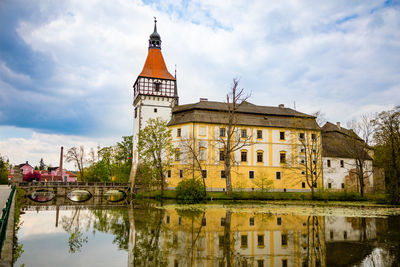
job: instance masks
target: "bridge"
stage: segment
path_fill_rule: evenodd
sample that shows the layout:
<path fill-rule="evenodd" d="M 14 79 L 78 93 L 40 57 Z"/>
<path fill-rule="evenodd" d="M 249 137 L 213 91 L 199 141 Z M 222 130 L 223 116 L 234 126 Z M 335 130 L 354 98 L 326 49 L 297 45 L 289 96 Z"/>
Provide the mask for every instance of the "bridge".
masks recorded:
<path fill-rule="evenodd" d="M 78 190 L 84 190 L 88 192 L 93 196 L 103 196 L 107 192 L 111 190 L 117 190 L 122 192 L 128 195 L 130 191 L 130 183 L 121 183 L 107 182 L 103 183 L 99 182 L 19 182 L 18 187 L 25 191 L 25 195 L 29 195 L 34 192 L 39 191 L 46 191 L 53 192 L 57 196 L 66 196 L 73 191 Z"/>

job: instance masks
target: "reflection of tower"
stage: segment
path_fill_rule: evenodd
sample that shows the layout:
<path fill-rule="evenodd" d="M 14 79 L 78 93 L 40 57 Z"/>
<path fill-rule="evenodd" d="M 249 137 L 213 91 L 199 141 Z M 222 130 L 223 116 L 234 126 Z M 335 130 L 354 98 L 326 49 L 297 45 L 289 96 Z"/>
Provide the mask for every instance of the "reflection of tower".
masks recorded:
<path fill-rule="evenodd" d="M 58 227 L 59 215 L 59 207 L 57 204 L 56 209 L 56 225 L 55 223 L 56 229 Z"/>
<path fill-rule="evenodd" d="M 173 107 L 178 104 L 178 96 L 176 84 L 176 78 L 168 72 L 161 50 L 161 38 L 157 31 L 157 22 L 155 19 L 154 32 L 150 35 L 147 59 L 146 59 L 144 67 L 133 85 L 134 91 L 134 97 L 133 104 L 134 108 L 133 131 L 133 167 L 132 176 L 134 175 L 138 161 L 138 154 L 136 148 L 138 141 L 138 137 L 139 131 L 146 127 L 146 124 L 149 119 L 160 117 L 161 119 L 169 121 L 171 117 L 171 112 Z"/>
<path fill-rule="evenodd" d="M 133 204 L 132 201 L 130 205 L 128 208 L 129 226 L 130 224 L 129 231 L 128 251 L 128 265 L 129 267 L 134 266 L 134 257 L 133 252 L 134 254 L 135 238 L 136 233 L 135 230 L 135 225 L 133 211 Z"/>

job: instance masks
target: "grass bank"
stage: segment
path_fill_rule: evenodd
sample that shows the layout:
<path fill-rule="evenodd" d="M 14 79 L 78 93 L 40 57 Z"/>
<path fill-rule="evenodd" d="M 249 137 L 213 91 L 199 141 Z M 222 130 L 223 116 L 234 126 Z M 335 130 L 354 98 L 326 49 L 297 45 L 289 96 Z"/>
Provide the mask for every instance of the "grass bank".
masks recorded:
<path fill-rule="evenodd" d="M 320 204 L 328 203 L 332 204 L 333 203 L 352 202 L 360 205 L 377 204 L 390 204 L 390 197 L 386 194 L 366 194 L 363 198 L 359 193 L 339 192 L 331 192 L 325 191 L 323 192 L 315 192 L 314 200 L 311 197 L 311 193 L 307 192 L 232 192 L 229 196 L 224 192 L 207 192 L 206 201 L 216 201 L 220 200 L 229 201 L 285 201 L 313 202 L 316 202 Z M 138 199 L 149 198 L 161 200 L 161 191 L 151 191 L 149 192 L 144 192 L 138 193 L 135 197 Z M 177 200 L 176 191 L 172 190 L 164 191 L 164 195 L 163 199 L 173 199 Z"/>

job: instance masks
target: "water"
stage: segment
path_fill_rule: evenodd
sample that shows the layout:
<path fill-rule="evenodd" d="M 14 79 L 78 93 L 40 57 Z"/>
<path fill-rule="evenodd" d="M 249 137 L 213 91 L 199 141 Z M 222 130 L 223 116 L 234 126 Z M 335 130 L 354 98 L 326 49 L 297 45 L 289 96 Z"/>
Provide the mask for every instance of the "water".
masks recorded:
<path fill-rule="evenodd" d="M 23 245 L 24 252 L 17 260 L 14 266 L 103 266 L 256 266 L 399 266 L 400 258 L 400 209 L 354 208 L 335 208 L 306 206 L 261 204 L 231 205 L 212 204 L 183 206 L 174 204 L 160 206 L 148 203 L 128 204 L 124 201 L 100 207 L 81 203 L 77 206 L 67 205 L 55 205 L 30 202 L 26 203 L 21 218 L 22 225 L 17 234 L 19 244 Z"/>

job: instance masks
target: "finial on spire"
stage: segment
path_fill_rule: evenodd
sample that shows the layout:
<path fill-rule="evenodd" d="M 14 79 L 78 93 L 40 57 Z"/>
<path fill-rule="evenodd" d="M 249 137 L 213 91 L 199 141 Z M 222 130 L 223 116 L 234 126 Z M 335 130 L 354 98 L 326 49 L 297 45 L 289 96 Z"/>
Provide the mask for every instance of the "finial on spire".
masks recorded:
<path fill-rule="evenodd" d="M 154 19 L 154 30 L 152 34 L 150 35 L 149 44 L 149 48 L 154 48 L 161 49 L 161 40 L 160 36 L 157 31 L 157 20 L 155 16 Z"/>

